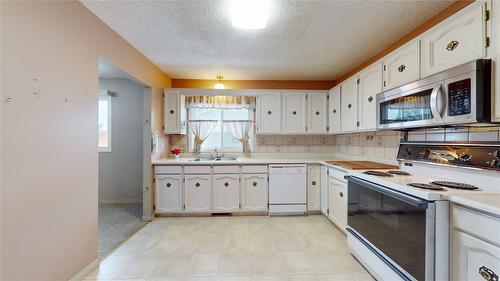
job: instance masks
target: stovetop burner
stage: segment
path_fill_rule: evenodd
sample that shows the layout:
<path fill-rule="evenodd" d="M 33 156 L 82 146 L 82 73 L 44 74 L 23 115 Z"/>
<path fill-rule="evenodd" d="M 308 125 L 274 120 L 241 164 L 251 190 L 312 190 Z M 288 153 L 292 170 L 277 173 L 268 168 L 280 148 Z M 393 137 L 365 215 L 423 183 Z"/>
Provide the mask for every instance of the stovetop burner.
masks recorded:
<path fill-rule="evenodd" d="M 409 183 L 406 185 L 413 187 L 419 188 L 421 189 L 434 190 L 438 191 L 440 190 L 444 190 L 446 189 L 438 185 L 433 184 L 419 183 Z"/>
<path fill-rule="evenodd" d="M 391 171 L 387 171 L 387 173 L 395 175 L 399 175 L 408 176 L 412 174 L 409 173 L 404 171 L 398 170 L 389 170 Z"/>
<path fill-rule="evenodd" d="M 391 177 L 394 175 L 388 174 L 390 173 L 379 171 L 369 170 L 362 173 L 364 173 L 370 175 L 385 177 Z"/>
<path fill-rule="evenodd" d="M 433 184 L 446 187 L 448 188 L 457 189 L 470 190 L 474 190 L 478 189 L 478 187 L 468 184 L 456 182 L 444 181 L 433 181 L 432 184 Z"/>

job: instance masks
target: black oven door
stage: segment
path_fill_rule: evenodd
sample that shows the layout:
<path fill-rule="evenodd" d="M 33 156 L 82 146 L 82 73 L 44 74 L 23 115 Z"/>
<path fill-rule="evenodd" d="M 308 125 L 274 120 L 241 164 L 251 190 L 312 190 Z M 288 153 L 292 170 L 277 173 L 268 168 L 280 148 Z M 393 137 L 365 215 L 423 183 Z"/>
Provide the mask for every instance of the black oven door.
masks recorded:
<path fill-rule="evenodd" d="M 353 176 L 348 176 L 348 230 L 388 264 L 405 280 L 433 280 L 434 270 L 434 225 L 435 207 L 433 203 L 391 189 Z"/>

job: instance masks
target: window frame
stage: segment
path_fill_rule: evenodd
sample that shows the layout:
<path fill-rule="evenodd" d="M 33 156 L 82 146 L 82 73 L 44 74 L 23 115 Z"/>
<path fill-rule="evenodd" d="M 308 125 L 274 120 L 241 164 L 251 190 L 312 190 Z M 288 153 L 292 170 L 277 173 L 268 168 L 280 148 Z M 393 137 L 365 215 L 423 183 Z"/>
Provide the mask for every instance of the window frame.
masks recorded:
<path fill-rule="evenodd" d="M 205 153 L 211 153 L 217 151 L 217 152 L 238 153 L 242 153 L 242 147 L 235 148 L 225 147 L 217 147 L 203 148 L 203 145 L 200 149 L 200 152 Z M 249 144 L 252 149 L 253 145 L 254 134 L 253 136 L 254 128 L 255 110 L 251 108 L 242 108 L 248 110 L 248 119 L 247 120 L 252 121 L 252 131 L 251 129 Z M 217 121 L 221 123 L 222 129 L 220 143 L 222 146 L 224 143 L 224 138 L 225 126 L 223 125 L 224 115 L 224 110 L 230 110 L 232 109 L 216 108 L 208 108 L 206 109 L 221 110 L 220 119 Z M 194 152 L 194 139 L 193 134 L 189 127 L 189 122 L 188 123 L 188 152 Z M 192 115 L 193 113 L 192 109 L 188 109 L 188 121 L 195 120 L 198 119 L 192 119 Z"/>
<path fill-rule="evenodd" d="M 98 99 L 98 103 L 102 100 L 106 100 L 108 106 L 107 115 L 108 141 L 108 145 L 106 146 L 99 146 L 99 127 L 97 128 L 98 136 L 98 142 L 97 144 L 98 152 L 112 152 L 112 134 L 113 130 L 112 125 L 112 97 L 108 94 L 108 90 L 100 90 L 99 93 Z M 98 115 L 99 117 L 99 112 Z"/>

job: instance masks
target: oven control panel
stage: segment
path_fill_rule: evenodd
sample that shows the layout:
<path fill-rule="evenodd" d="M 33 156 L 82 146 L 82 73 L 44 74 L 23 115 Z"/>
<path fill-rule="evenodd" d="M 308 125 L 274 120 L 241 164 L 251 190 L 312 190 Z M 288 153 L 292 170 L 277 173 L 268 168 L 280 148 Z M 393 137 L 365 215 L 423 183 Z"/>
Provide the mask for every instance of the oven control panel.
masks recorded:
<path fill-rule="evenodd" d="M 402 143 L 399 148 L 398 155 L 398 160 L 415 161 L 425 162 L 471 167 L 500 170 L 500 144 L 486 145 L 456 144 L 436 144 L 414 143 Z"/>

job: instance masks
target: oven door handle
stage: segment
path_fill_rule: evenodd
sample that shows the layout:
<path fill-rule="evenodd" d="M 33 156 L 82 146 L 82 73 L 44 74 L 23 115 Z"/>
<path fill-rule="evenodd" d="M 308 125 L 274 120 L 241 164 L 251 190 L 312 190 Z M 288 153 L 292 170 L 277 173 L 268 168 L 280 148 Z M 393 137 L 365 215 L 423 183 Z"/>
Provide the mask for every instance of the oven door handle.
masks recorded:
<path fill-rule="evenodd" d="M 393 190 L 388 188 L 368 181 L 352 176 L 344 176 L 348 181 L 348 183 L 351 182 L 355 183 L 364 187 L 383 194 L 397 199 L 416 207 L 420 209 L 427 209 L 429 202 L 425 200 L 419 199 L 409 195 L 399 192 Z"/>

